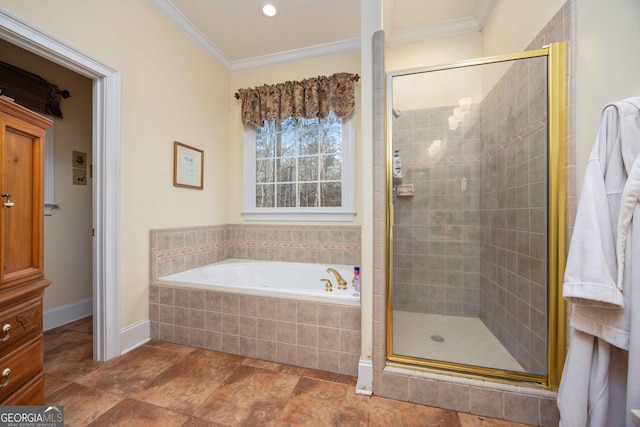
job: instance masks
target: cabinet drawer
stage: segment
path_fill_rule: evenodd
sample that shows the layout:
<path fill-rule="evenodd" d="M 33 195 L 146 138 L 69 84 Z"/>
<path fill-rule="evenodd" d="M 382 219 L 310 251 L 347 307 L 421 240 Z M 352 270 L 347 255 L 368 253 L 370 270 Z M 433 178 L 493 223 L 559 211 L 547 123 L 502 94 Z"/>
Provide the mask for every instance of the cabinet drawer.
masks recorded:
<path fill-rule="evenodd" d="M 43 348 L 42 339 L 39 338 L 22 346 L 0 360 L 0 392 L 0 401 L 2 401 L 39 373 L 41 372 L 43 364 Z"/>
<path fill-rule="evenodd" d="M 2 357 L 10 351 L 16 348 L 15 345 L 24 338 L 32 334 L 39 334 L 42 327 L 42 306 L 38 298 L 17 305 L 9 309 L 0 315 L 0 357 Z"/>
<path fill-rule="evenodd" d="M 44 405 L 44 373 L 40 373 L 20 389 L 10 396 L 4 401 L 0 401 L 0 405 L 5 406 L 40 406 Z"/>

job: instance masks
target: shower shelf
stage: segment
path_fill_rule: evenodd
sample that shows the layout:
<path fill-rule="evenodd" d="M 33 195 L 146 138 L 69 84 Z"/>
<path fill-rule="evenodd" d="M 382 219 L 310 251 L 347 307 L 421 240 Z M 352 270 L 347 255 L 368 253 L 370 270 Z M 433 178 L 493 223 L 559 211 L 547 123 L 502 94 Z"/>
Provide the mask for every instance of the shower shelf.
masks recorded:
<path fill-rule="evenodd" d="M 415 192 L 414 191 L 414 185 L 412 184 L 402 184 L 397 186 L 397 195 L 400 197 L 414 196 Z"/>

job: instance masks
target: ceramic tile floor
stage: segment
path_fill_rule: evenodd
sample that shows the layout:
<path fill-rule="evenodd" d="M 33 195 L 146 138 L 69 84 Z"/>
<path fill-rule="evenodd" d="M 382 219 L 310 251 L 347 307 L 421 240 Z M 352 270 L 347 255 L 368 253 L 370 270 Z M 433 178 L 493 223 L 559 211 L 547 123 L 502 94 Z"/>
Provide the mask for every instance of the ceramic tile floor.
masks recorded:
<path fill-rule="evenodd" d="M 485 325 L 479 318 L 407 312 L 393 310 L 393 348 L 395 354 L 473 365 L 519 372 L 525 372 L 522 367 Z M 434 336 L 441 337 L 444 341 L 433 340 Z"/>
<path fill-rule="evenodd" d="M 502 427 L 523 425 L 373 396 L 355 395 L 355 378 L 157 341 L 152 341 L 106 363 L 94 362 L 92 358 L 92 318 L 88 318 L 45 332 L 45 405 L 64 405 L 66 427 L 79 426 L 168 426 L 198 427 L 217 426 L 421 426 Z"/>

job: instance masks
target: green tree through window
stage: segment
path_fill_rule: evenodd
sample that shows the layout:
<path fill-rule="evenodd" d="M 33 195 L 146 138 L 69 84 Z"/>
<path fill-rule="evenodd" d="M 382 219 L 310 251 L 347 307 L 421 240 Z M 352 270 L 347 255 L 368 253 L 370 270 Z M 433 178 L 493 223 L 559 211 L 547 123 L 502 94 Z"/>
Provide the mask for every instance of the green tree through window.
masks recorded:
<path fill-rule="evenodd" d="M 326 207 L 341 207 L 342 200 L 342 119 L 338 118 L 331 112 L 328 117 L 321 119 L 289 119 L 267 123 L 264 127 L 256 132 L 256 208 Z"/>

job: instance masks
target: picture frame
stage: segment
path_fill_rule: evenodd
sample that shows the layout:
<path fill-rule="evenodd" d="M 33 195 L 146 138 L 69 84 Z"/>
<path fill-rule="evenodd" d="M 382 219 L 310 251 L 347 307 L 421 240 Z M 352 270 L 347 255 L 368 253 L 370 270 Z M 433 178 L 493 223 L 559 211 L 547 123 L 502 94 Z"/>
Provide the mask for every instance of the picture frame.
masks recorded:
<path fill-rule="evenodd" d="M 83 152 L 75 151 L 76 150 L 72 151 L 72 166 L 73 168 L 77 168 L 86 169 L 87 161 L 87 154 Z"/>
<path fill-rule="evenodd" d="M 174 141 L 174 164 L 173 185 L 177 187 L 182 187 L 196 189 L 203 189 L 203 178 L 204 156 L 204 151 L 176 141 Z"/>

